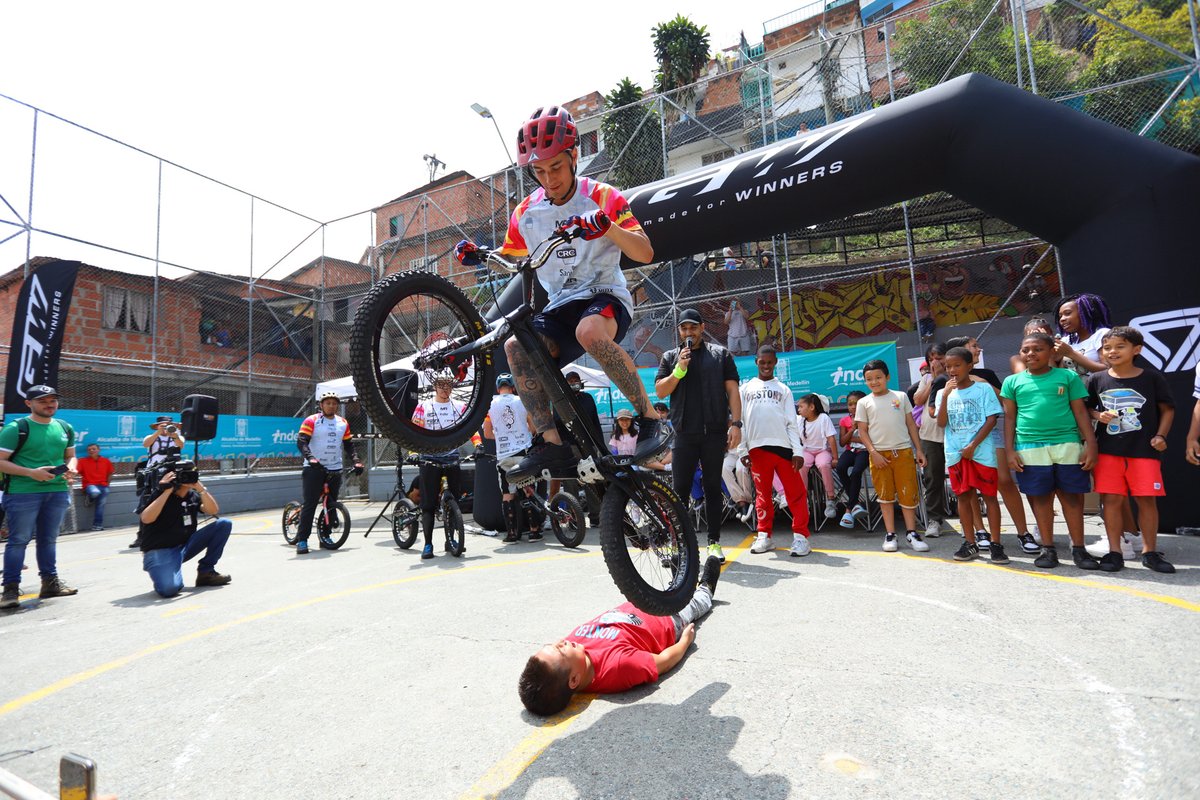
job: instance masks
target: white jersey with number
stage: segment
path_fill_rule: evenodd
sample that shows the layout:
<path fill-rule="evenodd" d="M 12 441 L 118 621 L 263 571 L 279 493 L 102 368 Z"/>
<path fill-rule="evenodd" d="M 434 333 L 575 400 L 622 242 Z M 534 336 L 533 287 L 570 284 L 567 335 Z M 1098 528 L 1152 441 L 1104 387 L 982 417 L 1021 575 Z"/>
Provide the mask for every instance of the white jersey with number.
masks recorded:
<path fill-rule="evenodd" d="M 491 423 L 496 444 L 497 459 L 501 460 L 527 449 L 532 441 L 532 435 L 527 422 L 527 412 L 520 398 L 514 394 L 501 394 L 495 396 L 489 409 L 488 417 Z"/>
<path fill-rule="evenodd" d="M 420 403 L 414 411 L 412 421 L 419 426 L 431 430 L 441 430 L 453 427 L 466 411 L 466 406 L 464 402 L 452 400 L 442 403 L 435 400 L 425 400 Z M 432 453 L 426 455 L 441 455 L 448 456 L 457 454 L 457 448 L 452 448 L 440 453 Z"/>
<path fill-rule="evenodd" d="M 338 415 L 328 419 L 321 413 L 308 416 L 302 423 L 300 433 L 310 436 L 309 450 L 327 470 L 336 471 L 342 468 L 344 442 L 351 438 L 348 420 Z"/>

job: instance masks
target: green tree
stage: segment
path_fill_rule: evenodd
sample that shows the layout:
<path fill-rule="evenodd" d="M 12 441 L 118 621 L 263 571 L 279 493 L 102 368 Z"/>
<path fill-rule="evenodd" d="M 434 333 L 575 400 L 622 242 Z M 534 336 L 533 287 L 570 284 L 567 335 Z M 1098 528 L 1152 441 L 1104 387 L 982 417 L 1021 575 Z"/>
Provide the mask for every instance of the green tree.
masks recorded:
<path fill-rule="evenodd" d="M 651 104 L 643 102 L 644 93 L 641 87 L 626 77 L 605 97 L 606 108 L 610 109 L 601 124 L 605 152 L 614 160 L 606 179 L 615 185 L 624 188 L 631 188 L 663 178 L 662 129 L 659 118 Z"/>
<path fill-rule="evenodd" d="M 652 30 L 652 39 L 654 54 L 659 66 L 655 75 L 654 92 L 668 93 L 681 89 L 673 98 L 680 106 L 684 106 L 694 97 L 695 89 L 690 87 L 699 79 L 709 61 L 709 35 L 706 26 L 697 26 L 688 18 L 680 14 L 673 19 L 655 26 Z"/>
<path fill-rule="evenodd" d="M 1000 11 L 985 18 L 992 5 L 991 0 L 953 0 L 931 8 L 927 19 L 914 19 L 901 23 L 897 28 L 894 49 L 895 64 L 907 74 L 912 89 L 921 90 L 938 84 L 951 65 L 959 58 L 948 78 L 972 72 L 978 72 L 1015 85 L 1018 73 L 1014 43 L 1014 30 Z M 1080 70 L 1080 55 L 1048 41 L 1033 38 L 1031 51 L 1040 94 L 1051 96 L 1071 88 Z M 1020 69 L 1025 86 L 1029 87 L 1027 58 L 1022 37 Z M 977 28 L 979 32 L 962 57 L 958 58 Z"/>

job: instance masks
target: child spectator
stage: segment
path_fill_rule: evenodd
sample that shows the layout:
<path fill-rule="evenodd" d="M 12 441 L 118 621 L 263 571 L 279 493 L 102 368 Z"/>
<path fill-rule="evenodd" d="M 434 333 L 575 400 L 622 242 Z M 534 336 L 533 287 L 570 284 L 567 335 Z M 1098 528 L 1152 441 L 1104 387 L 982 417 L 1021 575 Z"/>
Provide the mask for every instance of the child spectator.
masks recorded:
<path fill-rule="evenodd" d="M 1193 391 L 1193 397 L 1196 401 L 1193 407 L 1192 418 L 1186 438 L 1185 457 L 1188 462 L 1194 465 L 1200 466 L 1200 362 L 1196 367 L 1196 373 Z"/>
<path fill-rule="evenodd" d="M 1059 562 L 1053 538 L 1053 500 L 1057 490 L 1071 542 L 1073 561 L 1079 569 L 1096 570 L 1100 564 L 1083 547 L 1083 495 L 1090 490 L 1089 473 L 1096 463 L 1096 442 L 1085 404 L 1087 390 L 1078 375 L 1072 371 L 1050 366 L 1056 341 L 1046 333 L 1030 333 L 1022 341 L 1021 354 L 1027 370 L 1004 379 L 1001 394 L 1005 415 L 1005 443 L 1010 468 L 1016 471 L 1019 490 L 1027 496 L 1038 524 L 1043 550 L 1034 565 L 1044 569 L 1056 568 Z"/>
<path fill-rule="evenodd" d="M 761 345 L 756 360 L 758 375 L 740 387 L 741 405 L 745 427 L 741 447 L 743 462 L 750 467 L 756 492 L 757 537 L 751 548 L 751 553 L 765 553 L 775 549 L 771 533 L 773 529 L 775 506 L 772 500 L 773 479 L 777 476 L 781 482 L 792 514 L 793 540 L 790 551 L 791 556 L 801 557 L 810 554 L 808 505 L 804 482 L 799 473 L 804 463 L 793 397 L 790 389 L 773 375 L 778 360 L 775 349 L 769 345 Z"/>
<path fill-rule="evenodd" d="M 615 455 L 634 455 L 637 445 L 638 428 L 631 410 L 624 408 L 616 412 L 611 435 L 608 443 L 611 452 Z"/>
<path fill-rule="evenodd" d="M 1103 337 L 1110 329 L 1110 314 L 1106 302 L 1099 295 L 1084 293 L 1063 298 L 1056 306 L 1056 315 L 1059 335 L 1055 345 L 1055 355 L 1067 361 L 1062 365 L 1084 376 L 1108 368 L 1101 359 L 1100 350 Z"/>
<path fill-rule="evenodd" d="M 1167 383 L 1160 372 L 1135 366 L 1134 359 L 1140 354 L 1144 340 L 1140 331 L 1127 325 L 1111 328 L 1102 338 L 1101 355 L 1110 367 L 1087 377 L 1088 405 L 1093 419 L 1100 423 L 1096 434 L 1098 453 L 1095 470 L 1095 489 L 1102 497 L 1109 552 L 1100 559 L 1099 568 L 1112 573 L 1123 568 L 1124 507 L 1130 494 L 1135 498 L 1144 545 L 1141 563 L 1156 572 L 1173 573 L 1175 569 L 1156 548 L 1159 514 L 1156 497 L 1165 496 L 1159 455 L 1167 449 L 1166 435 L 1174 419 L 1174 406 Z"/>
<path fill-rule="evenodd" d="M 860 437 L 854 419 L 857 405 L 861 398 L 865 397 L 865 393 L 859 390 L 853 390 L 847 394 L 848 414 L 839 421 L 840 432 L 839 437 L 841 445 L 845 448 L 839 456 L 836 471 L 846 494 L 846 510 L 839 523 L 842 528 L 851 529 L 855 526 L 855 517 L 867 516 L 867 509 L 860 503 L 862 476 L 869 467 L 869 455 Z"/>
<path fill-rule="evenodd" d="M 833 462 L 837 455 L 837 446 L 834 425 L 825 410 L 822 398 L 816 394 L 810 394 L 801 398 L 797 406 L 804 468 L 801 473 L 807 492 L 809 471 L 815 464 L 822 478 L 826 497 L 824 515 L 831 519 L 837 516 L 835 499 L 836 493 L 833 477 Z"/>
<path fill-rule="evenodd" d="M 94 507 L 92 531 L 103 531 L 104 511 L 109 490 L 109 481 L 115 469 L 111 461 L 100 455 L 100 446 L 95 443 L 87 445 L 87 457 L 77 461 L 77 471 L 81 476 L 82 486 L 87 502 Z"/>
<path fill-rule="evenodd" d="M 1035 332 L 1042 332 L 1054 338 L 1056 334 L 1055 330 L 1045 318 L 1039 317 L 1032 317 L 1025 325 L 1023 331 L 1023 337 Z M 1020 353 L 1010 356 L 1010 373 L 1014 374 L 1025 371 L 1026 367 Z M 1062 358 L 1056 354 L 1052 357 L 1051 366 L 1065 368 Z"/>
<path fill-rule="evenodd" d="M 888 389 L 889 369 L 883 361 L 875 359 L 864 364 L 863 375 L 871 394 L 860 399 L 856 407 L 855 420 L 860 436 L 870 455 L 870 469 L 877 499 L 880 504 L 886 530 L 883 548 L 887 553 L 899 549 L 895 527 L 895 503 L 900 504 L 907 531 L 906 538 L 914 551 L 925 552 L 930 548 L 916 529 L 916 509 L 920 500 L 916 467 L 926 463 L 909 399 L 905 393 Z"/>
<path fill-rule="evenodd" d="M 928 538 L 937 538 L 943 531 L 954 533 L 954 527 L 946 519 L 947 506 L 945 493 L 946 471 L 943 443 L 943 432 L 937 423 L 937 415 L 934 406 L 936 393 L 946 385 L 947 379 L 944 360 L 948 347 L 943 343 L 934 343 L 926 349 L 926 360 L 930 368 L 930 373 L 913 386 L 907 394 L 915 409 L 920 408 L 921 414 L 913 413 L 917 424 L 921 447 L 926 457 L 926 464 L 920 476 L 923 483 L 927 525 L 924 536 Z"/>
<path fill-rule="evenodd" d="M 1000 403 L 993 388 L 983 379 L 974 380 L 971 373 L 974 360 L 971 351 L 963 347 L 953 347 L 946 353 L 945 364 L 949 377 L 946 387 L 936 396 L 937 422 L 945 430 L 944 445 L 952 490 L 958 499 L 959 515 L 965 540 L 953 557 L 957 561 L 969 561 L 979 556 L 976 532 L 985 530 L 976 494 L 989 498 L 990 557 L 993 564 L 1009 563 L 1000 539 L 999 510 L 996 500 L 998 476 L 997 456 L 991 435 L 1001 411 Z"/>

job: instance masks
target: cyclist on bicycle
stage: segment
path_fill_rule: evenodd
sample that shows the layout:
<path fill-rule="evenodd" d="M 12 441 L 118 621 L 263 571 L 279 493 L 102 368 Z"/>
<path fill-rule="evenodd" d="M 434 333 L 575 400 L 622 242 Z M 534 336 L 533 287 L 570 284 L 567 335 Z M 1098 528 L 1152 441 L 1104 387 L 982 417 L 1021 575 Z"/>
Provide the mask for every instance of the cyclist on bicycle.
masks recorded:
<path fill-rule="evenodd" d="M 320 412 L 304 419 L 297 434 L 297 446 L 306 462 L 302 471 L 303 505 L 300 517 L 296 550 L 297 555 L 307 554 L 309 550 L 307 541 L 311 533 L 313 519 L 325 485 L 329 486 L 328 507 L 330 511 L 330 526 L 335 527 L 334 510 L 340 489 L 343 452 L 353 464 L 355 474 L 362 474 L 363 465 L 356 452 L 347 420 L 336 413 L 341 400 L 336 392 L 324 392 L 319 399 Z"/>
<path fill-rule="evenodd" d="M 634 460 L 642 463 L 661 452 L 668 442 L 667 433 L 661 429 L 631 357 L 619 344 L 631 322 L 632 298 L 620 265 L 622 254 L 641 264 L 654 260 L 651 243 L 618 189 L 576 174 L 578 161 L 577 130 L 570 113 L 559 107 L 539 108 L 523 125 L 517 137 L 518 164 L 531 170 L 540 187 L 520 203 L 513 213 L 501 254 L 519 258 L 528 255 L 528 242 L 543 241 L 562 225 L 581 228 L 583 237 L 559 249 L 536 275 L 549 296 L 546 306 L 532 321 L 558 365 L 567 364 L 586 352 L 593 356 L 615 385 L 629 398 L 638 414 L 639 438 Z M 573 451 L 556 428 L 547 392 L 533 372 L 529 356 L 514 337 L 504 347 L 522 398 L 542 440 L 508 476 L 516 484 L 545 470 L 568 470 L 574 463 Z M 458 261 L 469 266 L 481 263 L 475 244 L 465 240 L 454 248 Z"/>
<path fill-rule="evenodd" d="M 425 543 L 421 555 L 422 559 L 434 558 L 432 539 L 434 517 L 441 495 L 441 480 L 445 477 L 450 492 L 456 499 L 461 497 L 461 471 L 457 447 L 441 453 L 426 455 L 419 468 L 420 505 L 422 512 L 422 530 Z M 452 399 L 450 395 L 455 385 L 454 376 L 439 373 L 434 379 L 435 398 L 422 401 L 414 410 L 412 419 L 413 423 L 427 429 L 436 430 L 452 426 L 466 411 L 466 403 Z M 480 437 L 476 434 L 471 438 L 476 445 L 481 443 Z"/>
<path fill-rule="evenodd" d="M 521 508 L 521 502 L 515 498 L 506 476 L 503 464 L 505 460 L 523 454 L 530 445 L 532 438 L 528 413 L 522 401 L 515 393 L 515 380 L 510 372 L 499 374 L 496 380 L 496 393 L 483 424 L 483 437 L 496 440 L 496 456 L 502 495 L 502 504 L 506 529 L 505 544 L 519 541 Z"/>

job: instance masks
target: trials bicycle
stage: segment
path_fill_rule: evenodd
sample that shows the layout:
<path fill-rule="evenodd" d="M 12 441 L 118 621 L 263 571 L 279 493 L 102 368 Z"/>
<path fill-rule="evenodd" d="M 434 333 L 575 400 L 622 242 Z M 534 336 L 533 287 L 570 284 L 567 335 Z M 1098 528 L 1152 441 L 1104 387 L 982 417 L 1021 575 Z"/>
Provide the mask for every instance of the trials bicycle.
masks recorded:
<path fill-rule="evenodd" d="M 578 228 L 560 228 L 516 264 L 485 248 L 479 248 L 480 260 L 515 275 L 492 308 L 493 321 L 487 322 L 473 301 L 451 281 L 424 270 L 400 272 L 383 279 L 365 296 L 353 323 L 350 346 L 352 375 L 362 404 L 379 430 L 403 447 L 420 452 L 440 452 L 460 445 L 480 428 L 491 401 L 494 377 L 493 351 L 514 335 L 530 357 L 533 371 L 572 437 L 577 459 L 568 474 L 548 476 L 605 485 L 600 514 L 600 540 L 607 568 L 621 593 L 640 610 L 657 615 L 673 614 L 686 606 L 694 592 L 699 568 L 696 535 L 686 508 L 663 476 L 636 466 L 631 456 L 614 456 L 583 419 L 574 395 L 532 324 L 535 307 L 536 270 L 582 234 Z M 429 430 L 411 420 L 418 403 L 432 396 L 435 378 L 453 379 L 452 397 L 465 405 L 461 415 L 449 426 Z M 516 308 L 505 308 L 504 300 L 516 296 Z"/>
<path fill-rule="evenodd" d="M 440 482 L 440 495 L 435 511 L 435 518 L 441 521 L 445 535 L 445 550 L 455 557 L 460 557 L 465 551 L 465 526 L 458 500 L 450 490 L 447 479 L 443 476 Z M 398 499 L 392 517 L 392 531 L 394 540 L 401 549 L 410 549 L 418 537 L 422 511 L 411 499 L 402 496 Z M 459 463 L 458 457 L 451 459 L 415 455 L 404 458 L 404 463 L 419 466 L 423 464 L 442 468 Z"/>
<path fill-rule="evenodd" d="M 341 547 L 348 538 L 351 525 L 351 518 L 345 505 L 341 501 L 330 507 L 328 476 L 331 472 L 323 466 L 317 465 L 325 473 L 325 479 L 318 505 L 314 514 L 313 525 L 322 549 L 335 550 Z M 284 508 L 282 518 L 282 532 L 286 542 L 290 545 L 295 545 L 299 538 L 300 519 L 304 503 L 297 501 L 290 501 Z M 346 468 L 342 470 L 343 477 L 349 474 L 354 468 Z"/>

